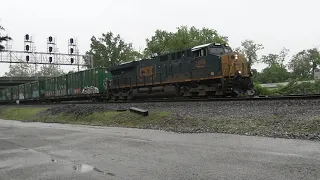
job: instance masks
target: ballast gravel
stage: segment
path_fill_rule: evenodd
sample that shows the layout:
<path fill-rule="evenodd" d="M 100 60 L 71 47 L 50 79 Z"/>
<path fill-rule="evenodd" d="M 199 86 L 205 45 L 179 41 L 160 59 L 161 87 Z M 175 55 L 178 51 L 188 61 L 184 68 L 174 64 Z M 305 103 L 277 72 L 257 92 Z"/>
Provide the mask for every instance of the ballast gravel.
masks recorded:
<path fill-rule="evenodd" d="M 80 116 L 88 115 L 94 112 L 101 112 L 109 110 L 125 110 L 131 107 L 146 109 L 150 111 L 160 111 L 171 112 L 172 116 L 164 121 L 171 125 L 169 127 L 160 127 L 156 125 L 147 128 L 155 129 L 159 129 L 185 133 L 217 132 L 238 134 L 288 138 L 292 138 L 320 140 L 320 100 L 315 99 L 313 100 L 274 100 L 222 101 L 200 102 L 159 102 L 137 103 L 117 103 L 95 104 L 73 104 L 50 108 L 46 112 L 52 114 L 66 113 L 71 115 Z"/>

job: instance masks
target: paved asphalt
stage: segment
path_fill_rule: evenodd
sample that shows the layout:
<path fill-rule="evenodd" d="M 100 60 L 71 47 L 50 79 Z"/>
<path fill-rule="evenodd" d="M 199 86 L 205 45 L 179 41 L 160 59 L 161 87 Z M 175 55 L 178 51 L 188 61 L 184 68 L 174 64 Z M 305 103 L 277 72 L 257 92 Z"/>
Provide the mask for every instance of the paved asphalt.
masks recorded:
<path fill-rule="evenodd" d="M 22 123 L 18 121 L 6 121 L 0 120 L 0 180 L 20 179 L 25 180 L 68 179 L 82 180 L 87 179 L 135 179 L 140 180 L 149 179 L 153 180 L 162 179 L 191 179 L 228 179 L 232 180 L 245 179 L 273 179 L 277 180 L 286 179 L 305 179 L 320 180 L 320 142 L 268 138 L 218 134 L 178 134 L 159 131 L 118 128 L 112 128 L 53 124 L 31 123 Z"/>

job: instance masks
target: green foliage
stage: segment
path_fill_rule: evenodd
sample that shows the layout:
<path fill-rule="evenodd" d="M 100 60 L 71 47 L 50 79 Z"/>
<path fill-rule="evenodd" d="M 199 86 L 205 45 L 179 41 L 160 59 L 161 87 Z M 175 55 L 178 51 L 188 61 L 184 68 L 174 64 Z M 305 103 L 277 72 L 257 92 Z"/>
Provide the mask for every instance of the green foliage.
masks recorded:
<path fill-rule="evenodd" d="M 263 87 L 258 83 L 255 83 L 254 85 L 255 89 L 259 95 L 294 95 L 313 94 L 319 94 L 320 92 L 320 83 L 319 81 L 311 82 L 306 82 L 292 81 L 288 81 L 290 82 L 286 85 L 278 85 L 278 87 L 274 89 L 271 89 Z"/>
<path fill-rule="evenodd" d="M 20 59 L 21 63 L 10 65 L 9 70 L 9 72 L 5 72 L 4 76 L 9 77 L 29 77 L 38 76 L 55 77 L 64 74 L 64 73 L 60 67 L 56 65 L 43 65 L 41 66 L 39 71 L 37 70 L 38 68 L 33 65 L 27 63 Z"/>
<path fill-rule="evenodd" d="M 90 55 L 91 55 L 93 59 L 93 67 L 108 67 L 121 64 L 121 63 L 140 59 L 142 56 L 139 52 L 135 51 L 131 43 L 127 43 L 121 38 L 119 34 L 115 35 L 111 32 L 109 32 L 105 34 L 103 33 L 101 38 L 92 37 L 91 40 L 90 50 L 85 54 Z M 87 64 L 91 64 L 88 61 Z"/>
<path fill-rule="evenodd" d="M 10 72 L 5 72 L 4 76 L 9 77 L 29 77 L 33 76 L 35 72 L 35 68 L 31 68 L 33 67 L 29 64 L 28 64 L 22 60 L 21 61 L 20 59 L 21 63 L 14 64 L 10 64 L 9 71 Z"/>
<path fill-rule="evenodd" d="M 2 37 L 1 32 L 0 35 L 0 51 L 5 49 L 6 48 L 2 45 L 1 44 L 3 42 L 5 42 L 8 41 L 13 39 L 7 35 L 3 36 Z M 0 32 L 2 31 L 6 30 L 1 26 L 0 27 Z"/>
<path fill-rule="evenodd" d="M 320 92 L 320 82 L 316 81 L 315 83 L 309 82 L 291 82 L 287 85 L 281 88 L 279 88 L 278 92 L 283 95 L 287 95 L 304 94 L 319 94 Z"/>
<path fill-rule="evenodd" d="M 183 50 L 188 48 L 202 44 L 217 42 L 222 43 L 228 43 L 228 37 L 219 35 L 217 31 L 213 29 L 206 28 L 198 29 L 193 26 L 189 28 L 185 26 L 178 27 L 176 32 L 170 32 L 163 30 L 156 30 L 154 35 L 150 39 L 146 39 L 147 46 L 144 52 L 145 57 L 146 56 L 159 55 Z"/>
<path fill-rule="evenodd" d="M 56 77 L 64 74 L 63 70 L 59 67 L 61 66 L 53 65 L 54 64 L 49 64 L 47 65 L 43 65 L 40 67 L 40 71 L 39 71 L 34 75 L 39 76 L 52 77 Z"/>
<path fill-rule="evenodd" d="M 284 62 L 289 52 L 289 49 L 285 48 L 283 48 L 280 52 L 279 54 L 273 54 L 263 55 L 260 61 L 267 64 L 269 67 L 273 65 L 278 65 L 276 66 L 284 67 Z"/>
<path fill-rule="evenodd" d="M 318 49 L 316 48 L 311 49 L 303 50 L 294 55 L 288 65 L 290 70 L 292 70 L 292 75 L 296 78 L 300 79 L 301 80 L 306 80 L 313 79 L 314 71 L 316 67 L 320 64 L 320 53 Z"/>
<path fill-rule="evenodd" d="M 253 78 L 254 78 L 254 80 L 260 83 L 274 83 L 285 82 L 289 79 L 290 75 L 290 74 L 285 67 L 280 65 L 276 63 L 277 64 L 272 64 L 268 67 L 264 69 L 263 69 L 261 73 L 256 73 Z"/>
<path fill-rule="evenodd" d="M 236 48 L 235 51 L 236 51 L 244 55 L 248 62 L 248 65 L 251 66 L 255 63 L 259 61 L 259 59 L 257 53 L 260 50 L 264 49 L 263 45 L 261 44 L 257 44 L 252 40 L 246 40 L 241 43 L 241 47 Z"/>
<path fill-rule="evenodd" d="M 267 88 L 261 86 L 259 83 L 255 82 L 254 83 L 254 88 L 256 92 L 256 94 L 261 95 L 272 95 L 273 93 L 273 91 Z"/>
<path fill-rule="evenodd" d="M 263 69 L 261 73 L 256 73 L 254 76 L 254 80 L 261 83 L 274 83 L 285 82 L 290 78 L 290 74 L 287 70 L 284 64 L 284 62 L 288 54 L 289 50 L 290 49 L 283 48 L 280 52 L 279 54 L 273 54 L 263 55 L 260 61 L 269 65 L 264 69 Z"/>

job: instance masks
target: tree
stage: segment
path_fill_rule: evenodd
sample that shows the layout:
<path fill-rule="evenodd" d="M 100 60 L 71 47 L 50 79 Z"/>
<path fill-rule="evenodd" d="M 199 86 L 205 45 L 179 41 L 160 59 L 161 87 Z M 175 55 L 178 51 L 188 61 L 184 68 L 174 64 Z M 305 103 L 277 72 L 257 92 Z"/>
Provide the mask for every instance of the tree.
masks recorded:
<path fill-rule="evenodd" d="M 7 35 L 3 36 L 2 36 L 0 32 L 0 52 L 1 51 L 5 49 L 6 48 L 2 45 L 1 44 L 3 42 L 5 42 L 8 41 L 13 39 Z M 4 31 L 5 30 L 1 25 L 0 27 L 0 31 Z"/>
<path fill-rule="evenodd" d="M 282 66 L 276 63 L 275 64 L 271 64 L 271 65 L 262 70 L 262 72 L 254 76 L 254 80 L 260 83 L 274 83 L 285 82 L 289 79 L 290 75 L 285 66 Z"/>
<path fill-rule="evenodd" d="M 65 73 L 59 68 L 61 67 L 54 65 L 51 64 L 47 65 L 43 65 L 40 67 L 40 71 L 37 71 L 37 68 L 32 66 L 33 65 L 23 62 L 25 61 L 19 60 L 22 62 L 12 65 L 10 65 L 9 72 L 5 72 L 5 76 L 8 77 L 24 77 L 41 76 L 52 77 L 59 76 Z"/>
<path fill-rule="evenodd" d="M 108 67 L 112 66 L 117 65 L 123 62 L 131 61 L 140 59 L 142 56 L 139 52 L 135 51 L 131 43 L 127 43 L 121 38 L 119 34 L 115 35 L 111 32 L 109 32 L 105 34 L 103 32 L 102 37 L 97 39 L 94 35 L 91 39 L 91 41 L 90 50 L 86 52 L 86 55 L 91 56 L 92 56 L 93 60 L 93 67 Z M 88 59 L 84 59 L 87 61 L 88 66 L 90 66 Z"/>
<path fill-rule="evenodd" d="M 284 48 L 278 53 L 280 54 L 273 54 L 263 55 L 261 59 L 259 61 L 267 64 L 269 66 L 262 70 L 263 71 L 255 76 L 254 77 L 255 81 L 257 81 L 261 83 L 273 83 L 284 82 L 288 80 L 290 76 L 290 74 L 287 70 L 285 64 L 284 66 L 284 62 L 288 54 L 289 50 L 290 49 Z"/>
<path fill-rule="evenodd" d="M 313 77 L 314 71 L 318 64 L 319 66 L 320 62 L 320 54 L 318 49 L 316 48 L 311 49 L 303 50 L 294 55 L 288 65 L 290 70 L 292 70 L 292 74 L 297 78 L 303 80 L 312 79 Z"/>
<path fill-rule="evenodd" d="M 172 37 L 173 33 L 165 31 L 166 30 L 156 30 L 155 33 L 155 35 L 150 38 L 152 39 L 146 39 L 147 47 L 144 52 L 145 57 L 146 56 L 153 55 L 159 55 L 167 53 L 169 53 L 170 45 L 170 38 Z"/>
<path fill-rule="evenodd" d="M 144 52 L 144 56 L 160 55 L 177 51 L 179 51 L 196 46 L 202 44 L 217 42 L 222 43 L 228 43 L 228 37 L 220 35 L 218 33 L 216 30 L 207 28 L 198 29 L 193 26 L 189 28 L 185 26 L 178 27 L 176 32 L 170 32 L 163 30 L 156 30 L 154 35 L 149 39 L 147 37 L 146 42 L 147 46 Z"/>
<path fill-rule="evenodd" d="M 61 67 L 56 65 L 50 64 L 46 65 L 42 65 L 40 68 L 40 72 L 39 70 L 36 74 L 36 76 L 53 77 L 59 76 L 64 74 L 63 70 L 59 68 Z"/>
<path fill-rule="evenodd" d="M 281 67 L 285 67 L 284 62 L 289 52 L 289 49 L 285 48 L 283 48 L 280 52 L 279 54 L 273 54 L 263 55 L 260 61 L 267 64 L 269 67 L 273 65 L 277 65 Z"/>
<path fill-rule="evenodd" d="M 255 63 L 259 61 L 258 54 L 257 56 L 257 51 L 264 49 L 263 45 L 261 44 L 257 44 L 252 40 L 246 40 L 241 43 L 241 47 L 236 48 L 235 51 L 236 51 L 244 55 L 248 62 L 248 66 L 250 67 Z"/>
<path fill-rule="evenodd" d="M 33 76 L 35 71 L 31 66 L 31 65 L 24 62 L 23 61 L 22 59 L 21 61 L 20 59 L 21 63 L 13 64 L 15 65 L 10 65 L 9 72 L 5 72 L 4 76 L 9 77 L 28 77 Z"/>
<path fill-rule="evenodd" d="M 312 48 L 314 49 L 308 49 L 309 57 L 312 64 L 312 77 L 314 77 L 314 74 L 315 70 L 320 63 L 320 53 L 317 48 Z"/>

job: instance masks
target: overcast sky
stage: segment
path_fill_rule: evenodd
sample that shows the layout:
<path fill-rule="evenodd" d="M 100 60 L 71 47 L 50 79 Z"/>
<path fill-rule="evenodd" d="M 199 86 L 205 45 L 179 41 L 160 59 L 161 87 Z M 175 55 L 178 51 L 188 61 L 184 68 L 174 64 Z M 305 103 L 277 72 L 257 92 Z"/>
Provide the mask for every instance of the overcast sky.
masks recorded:
<path fill-rule="evenodd" d="M 128 42 L 132 42 L 137 49 L 145 47 L 145 39 L 152 36 L 156 29 L 162 29 L 175 32 L 176 27 L 183 25 L 212 28 L 216 30 L 223 35 L 228 36 L 232 47 L 238 47 L 243 40 L 251 39 L 258 43 L 263 44 L 265 48 L 261 53 L 278 53 L 282 47 L 290 48 L 291 54 L 303 49 L 316 47 L 320 45 L 320 31 L 319 14 L 320 1 L 314 0 L 226 0 L 222 1 L 212 0 L 163 0 L 159 1 L 149 0 L 92 0 L 88 1 L 78 0 L 1 0 L 0 23 L 14 40 L 12 46 L 14 50 L 23 50 L 23 36 L 28 33 L 34 36 L 37 51 L 46 51 L 46 38 L 51 35 L 57 37 L 58 48 L 61 53 L 67 53 L 67 42 L 70 37 L 78 38 L 80 54 L 89 49 L 91 35 L 98 36 L 109 31 L 119 34 Z M 1 76 L 8 70 L 8 65 L 1 64 Z M 261 70 L 264 65 L 257 65 L 253 67 Z"/>

